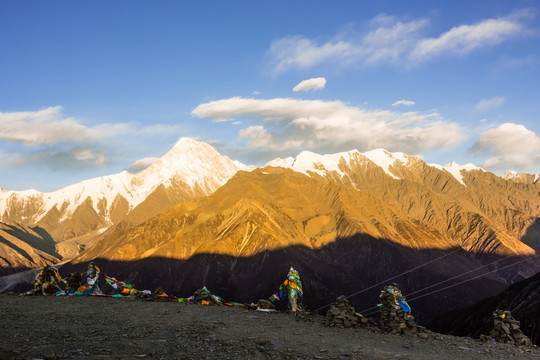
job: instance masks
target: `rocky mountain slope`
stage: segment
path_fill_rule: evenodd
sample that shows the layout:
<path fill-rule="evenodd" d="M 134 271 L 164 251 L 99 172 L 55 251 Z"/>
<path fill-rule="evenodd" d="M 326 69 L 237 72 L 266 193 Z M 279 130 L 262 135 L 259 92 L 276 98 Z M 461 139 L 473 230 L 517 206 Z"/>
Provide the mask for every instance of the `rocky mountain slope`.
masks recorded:
<path fill-rule="evenodd" d="M 49 254 L 57 253 L 63 258 L 71 259 L 90 243 L 92 238 L 120 221 L 126 221 L 125 226 L 136 224 L 184 200 L 209 195 L 228 180 L 238 169 L 248 169 L 243 165 L 219 154 L 210 145 L 187 138 L 181 138 L 170 151 L 150 167 L 136 174 L 126 172 L 85 181 L 75 184 L 51 193 L 43 193 L 33 190 L 20 192 L 0 190 L 0 221 L 19 226 L 38 227 L 58 244 Z"/>
<path fill-rule="evenodd" d="M 529 276 L 540 269 L 538 261 L 523 262 L 513 268 L 508 265 L 534 255 L 538 239 L 530 229 L 536 229 L 540 206 L 538 185 L 510 182 L 479 169 L 457 169 L 455 164 L 445 168 L 429 165 L 417 158 L 380 150 L 366 154 L 352 152 L 330 156 L 302 153 L 295 159 L 276 160 L 265 167 L 250 172 L 240 171 L 210 196 L 184 202 L 133 228 L 113 227 L 103 234 L 96 243 L 71 264 L 84 263 L 95 258 L 100 260 L 108 271 L 144 287 L 163 286 L 175 292 L 190 291 L 205 285 L 228 296 L 248 301 L 253 298 L 270 296 L 291 264 L 300 270 L 310 295 L 307 300 L 313 308 L 324 306 L 327 300 L 342 293 L 351 294 L 417 267 L 421 268 L 398 279 L 406 294 L 446 279 L 477 269 L 476 275 L 484 273 L 488 276 L 442 293 L 434 301 L 428 297 L 418 301 L 418 312 L 423 319 L 470 304 L 503 289 L 507 283 Z M 351 301 L 360 308 L 368 308 L 376 304 L 379 288 Z M 496 261 L 496 265 L 483 267 Z"/>
<path fill-rule="evenodd" d="M 41 267 L 53 263 L 57 263 L 60 259 L 60 255 L 56 253 L 55 242 L 42 229 L 36 228 L 30 228 L 19 225 L 11 225 L 0 222 L 0 269 L 5 269 L 0 274 L 14 273 L 21 270 L 30 268 Z"/>
<path fill-rule="evenodd" d="M 540 345 L 540 272 L 535 275 L 513 284 L 503 291 L 495 296 L 486 299 L 470 307 L 446 314 L 436 319 L 429 324 L 429 327 L 439 332 L 461 336 L 470 336 L 476 338 L 481 334 L 489 334 L 493 327 L 493 319 L 492 312 L 498 309 L 511 311 L 513 317 L 521 322 L 520 328 L 536 345 Z"/>
<path fill-rule="evenodd" d="M 435 299 L 426 296 L 414 304 L 421 320 L 427 320 L 446 311 L 469 305 L 504 288 L 507 284 L 531 275 L 540 270 L 538 260 L 522 261 L 535 255 L 539 245 L 540 188 L 538 183 L 503 179 L 470 165 L 449 164 L 445 167 L 427 164 L 419 158 L 378 149 L 364 154 L 354 151 L 330 155 L 318 155 L 304 151 L 295 158 L 273 160 L 265 167 L 249 171 L 236 171 L 242 166 L 227 159 L 222 167 L 209 161 L 220 157 L 214 152 L 206 160 L 200 151 L 183 161 L 185 172 L 170 182 L 183 184 L 177 197 L 166 181 L 158 186 L 120 221 L 92 239 L 93 243 L 79 256 L 63 267 L 63 271 L 83 270 L 87 261 L 97 258 L 105 271 L 142 288 L 162 286 L 176 293 L 190 292 L 205 285 L 226 296 L 246 301 L 269 296 L 279 285 L 290 264 L 299 269 L 304 279 L 308 305 L 316 309 L 338 295 L 369 291 L 350 300 L 360 309 L 370 308 L 377 302 L 378 284 L 382 287 L 387 279 L 396 278 L 405 294 L 447 279 L 467 280 L 464 273 L 487 276 L 441 293 Z M 175 167 L 176 159 L 187 152 L 181 151 L 150 168 L 144 179 L 170 178 L 171 171 L 157 171 Z M 179 145 L 205 148 L 209 145 L 181 139 Z M 195 182 L 189 179 L 215 179 L 216 174 L 226 173 L 225 169 L 234 169 L 216 181 Z M 86 206 L 85 220 L 98 212 Z M 148 218 L 148 214 L 162 211 L 158 216 Z M 86 197 L 88 206 L 95 204 L 90 197 Z"/>

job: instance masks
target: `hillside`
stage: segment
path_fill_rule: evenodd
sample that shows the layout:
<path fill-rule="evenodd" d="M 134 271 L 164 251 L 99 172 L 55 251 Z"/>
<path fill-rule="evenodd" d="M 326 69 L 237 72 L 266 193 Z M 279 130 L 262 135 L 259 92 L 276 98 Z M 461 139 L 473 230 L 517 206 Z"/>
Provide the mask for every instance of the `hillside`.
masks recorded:
<path fill-rule="evenodd" d="M 173 292 L 190 291 L 206 285 L 225 295 L 246 301 L 255 297 L 266 297 L 273 292 L 290 265 L 300 270 L 306 286 L 314 295 L 310 300 L 313 308 L 321 307 L 341 293 L 351 294 L 391 277 L 398 276 L 406 294 L 449 278 L 461 278 L 461 274 L 473 271 L 488 276 L 444 292 L 433 299 L 423 298 L 416 306 L 420 321 L 426 321 L 447 311 L 468 305 L 505 288 L 508 283 L 538 271 L 538 261 L 523 262 L 515 267 L 505 267 L 530 256 L 534 251 L 519 240 L 516 233 L 526 232 L 525 225 L 530 222 L 533 212 L 528 207 L 538 208 L 538 199 L 529 200 L 525 191 L 516 194 L 515 199 L 526 203 L 522 210 L 513 212 L 512 223 L 497 221 L 496 215 L 499 210 L 491 207 L 499 199 L 491 194 L 489 187 L 510 186 L 492 175 L 483 181 L 484 172 L 479 172 L 477 178 L 465 172 L 464 180 L 488 189 L 481 195 L 465 187 L 451 175 L 419 163 L 435 174 L 415 181 L 392 178 L 372 163 L 365 161 L 365 167 L 358 166 L 349 168 L 349 183 L 335 176 L 323 177 L 313 172 L 309 175 L 281 167 L 268 167 L 248 172 L 240 172 L 211 196 L 182 203 L 133 228 L 112 228 L 92 247 L 65 267 L 67 272 L 72 267 L 83 269 L 86 262 L 98 258 L 107 272 L 143 287 L 163 286 Z M 365 308 L 373 306 L 373 298 L 380 289 L 352 299 L 356 307 Z M 496 268 L 483 266 L 498 260 L 499 273 L 487 274 Z M 407 270 L 429 263 L 412 273 L 400 275 Z M 403 177 L 413 175 L 406 169 L 399 169 Z M 501 209 L 501 216 L 507 216 L 509 209 Z M 487 217 L 487 210 L 496 218 Z"/>
<path fill-rule="evenodd" d="M 56 252 L 61 258 L 70 259 L 82 252 L 85 248 L 93 243 L 93 239 L 111 226 L 124 221 L 123 226 L 133 226 L 182 201 L 208 195 L 214 191 L 239 170 L 249 168 L 244 165 L 219 154 L 210 145 L 187 138 L 181 138 L 171 150 L 148 168 L 136 174 L 126 172 L 83 181 L 51 193 L 43 193 L 33 190 L 19 192 L 0 189 L 0 221 L 16 226 L 37 227 L 56 244 L 48 254 L 54 256 Z M 10 258 L 6 262 L 16 261 Z"/>
<path fill-rule="evenodd" d="M 46 232 L 39 228 L 31 228 L 20 225 L 11 225 L 0 222 L 0 276 L 31 268 L 41 267 L 50 264 L 56 263 L 60 261 L 61 257 L 56 251 L 54 240 L 49 237 Z"/>
<path fill-rule="evenodd" d="M 511 311 L 513 317 L 521 322 L 521 329 L 536 345 L 540 345 L 540 273 L 531 277 L 513 284 L 503 291 L 495 296 L 490 297 L 470 307 L 446 314 L 436 319 L 429 324 L 430 328 L 440 332 L 462 336 L 471 336 L 477 339 L 480 334 L 488 334 L 492 328 L 493 324 L 492 312 L 498 309 Z"/>
<path fill-rule="evenodd" d="M 418 158 L 401 153 L 393 153 L 380 149 L 364 153 L 356 151 L 327 155 L 303 152 L 295 158 L 277 159 L 262 168 L 237 171 L 239 165 L 221 156 L 207 145 L 190 140 L 182 140 L 168 154 L 150 168 L 146 179 L 165 178 L 131 213 L 96 236 L 87 235 L 82 254 L 63 266 L 62 271 L 83 270 L 88 260 L 97 259 L 106 272 L 142 288 L 163 287 L 172 292 L 191 291 L 206 285 L 227 296 L 245 300 L 268 296 L 275 288 L 290 265 L 300 270 L 308 290 L 315 294 L 309 299 L 312 309 L 324 306 L 339 294 L 354 294 L 390 278 L 396 278 L 405 294 L 412 293 L 447 279 L 468 280 L 466 274 L 474 274 L 470 281 L 431 297 L 420 298 L 415 305 L 419 321 L 426 321 L 447 311 L 470 305 L 505 288 L 508 284 L 532 275 L 540 270 L 539 261 L 525 261 L 535 255 L 540 242 L 539 232 L 540 202 L 538 182 L 521 182 L 518 178 L 506 180 L 471 165 L 450 164 L 446 166 L 430 165 Z M 191 197 L 180 202 L 169 185 L 170 174 L 177 174 L 181 167 L 183 176 L 172 177 L 189 186 Z M 359 308 L 371 308 L 378 289 L 374 287 L 351 301 Z M 87 206 L 77 210 L 83 219 L 93 219 Z M 224 184 L 219 186 L 208 179 L 217 179 Z M 87 198 L 88 206 L 95 203 Z"/>

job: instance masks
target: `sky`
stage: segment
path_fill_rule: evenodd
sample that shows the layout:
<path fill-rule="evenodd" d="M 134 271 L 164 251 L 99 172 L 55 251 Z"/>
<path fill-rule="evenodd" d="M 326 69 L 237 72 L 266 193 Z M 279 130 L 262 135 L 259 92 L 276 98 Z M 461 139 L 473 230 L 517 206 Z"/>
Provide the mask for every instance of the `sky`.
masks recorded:
<path fill-rule="evenodd" d="M 25 1 L 5 0 L 0 2 L 0 187 L 9 190 L 35 189 L 49 192 L 86 179 L 127 171 L 138 172 L 166 153 L 183 136 L 210 143 L 220 153 L 245 164 L 261 166 L 272 159 L 295 156 L 306 149 L 323 155 L 356 149 L 363 152 L 379 148 L 422 157 L 426 162 L 442 165 L 449 163 L 472 164 L 501 176 L 508 169 L 529 173 L 540 173 L 540 5 L 536 0 L 436 1 L 229 1 Z"/>

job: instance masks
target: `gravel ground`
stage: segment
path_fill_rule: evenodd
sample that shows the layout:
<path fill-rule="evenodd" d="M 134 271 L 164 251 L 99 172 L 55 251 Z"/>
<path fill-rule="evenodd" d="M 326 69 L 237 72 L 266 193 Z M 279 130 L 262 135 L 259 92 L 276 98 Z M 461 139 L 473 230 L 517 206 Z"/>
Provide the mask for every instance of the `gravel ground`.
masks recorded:
<path fill-rule="evenodd" d="M 482 343 L 476 340 L 431 333 L 428 339 L 382 333 L 377 329 L 358 328 L 342 329 L 324 327 L 322 316 L 295 317 L 289 314 L 277 312 L 269 313 L 234 307 L 203 306 L 185 303 L 89 297 L 34 297 L 0 296 L 0 359 L 227 359 L 457 359 L 461 360 L 474 359 L 540 359 L 540 348 L 520 348 L 515 346 L 495 343 Z"/>

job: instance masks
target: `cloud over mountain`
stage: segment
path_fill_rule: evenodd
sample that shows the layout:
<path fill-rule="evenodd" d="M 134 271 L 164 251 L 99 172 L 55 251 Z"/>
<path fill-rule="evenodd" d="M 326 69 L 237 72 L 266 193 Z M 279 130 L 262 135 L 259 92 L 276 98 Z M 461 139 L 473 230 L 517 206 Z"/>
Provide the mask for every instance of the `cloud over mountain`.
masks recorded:
<path fill-rule="evenodd" d="M 487 154 L 491 156 L 482 166 L 489 169 L 504 169 L 510 167 L 520 169 L 540 164 L 540 137 L 522 125 L 513 123 L 504 123 L 493 129 L 487 130 L 480 135 L 479 139 L 468 151 L 476 154 Z"/>
<path fill-rule="evenodd" d="M 144 157 L 134 162 L 129 169 L 130 172 L 135 173 L 136 173 L 143 170 L 147 168 L 159 160 L 159 157 Z"/>
<path fill-rule="evenodd" d="M 112 156 L 117 156 L 118 151 L 114 151 L 114 147 L 121 147 L 123 143 L 131 141 L 141 142 L 150 137 L 167 136 L 180 132 L 179 125 L 155 124 L 146 127 L 136 123 L 100 123 L 92 125 L 86 125 L 79 119 L 63 115 L 63 106 L 51 106 L 37 111 L 5 112 L 0 112 L 0 142 L 10 143 L 10 152 L 0 152 L 0 168 L 17 168 L 27 166 L 45 167 L 54 170 L 76 170 L 92 167 L 102 167 L 110 163 Z"/>
<path fill-rule="evenodd" d="M 0 140 L 14 142 L 18 142 L 27 145 L 33 145 L 54 144 L 67 141 L 83 141 L 97 139 L 106 134 L 117 133 L 123 130 L 124 125 L 118 124 L 113 125 L 105 124 L 93 127 L 88 127 L 79 123 L 76 119 L 62 116 L 61 112 L 62 106 L 53 106 L 38 111 L 16 112 L 0 112 Z"/>
<path fill-rule="evenodd" d="M 400 113 L 386 110 L 366 110 L 350 106 L 340 101 L 302 100 L 286 98 L 260 99 L 234 97 L 201 104 L 192 111 L 192 115 L 202 118 L 210 118 L 216 121 L 231 121 L 237 118 L 245 118 L 256 124 L 240 129 L 238 136 L 247 140 L 249 148 L 264 148 L 274 151 L 309 149 L 316 151 L 334 152 L 356 148 L 361 151 L 379 148 L 417 153 L 424 149 L 448 148 L 461 141 L 464 137 L 462 129 L 458 124 L 445 121 L 436 113 L 424 114 L 413 112 Z"/>

